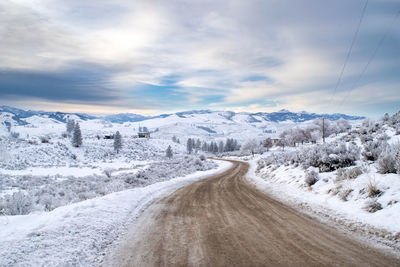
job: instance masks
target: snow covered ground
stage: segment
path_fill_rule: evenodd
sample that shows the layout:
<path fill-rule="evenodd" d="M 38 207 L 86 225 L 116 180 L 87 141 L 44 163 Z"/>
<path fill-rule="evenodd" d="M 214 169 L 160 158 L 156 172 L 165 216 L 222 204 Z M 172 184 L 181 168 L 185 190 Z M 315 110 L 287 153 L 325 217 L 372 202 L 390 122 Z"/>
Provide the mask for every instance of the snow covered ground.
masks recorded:
<path fill-rule="evenodd" d="M 367 224 L 387 231 L 387 238 L 392 239 L 400 239 L 400 182 L 399 175 L 395 174 L 378 174 L 373 171 L 362 174 L 356 179 L 352 180 L 348 180 L 336 181 L 336 175 L 331 173 L 325 173 L 319 174 L 319 181 L 311 187 L 305 184 L 305 171 L 299 167 L 293 168 L 286 166 L 281 166 L 275 169 L 273 166 L 260 170 L 256 170 L 259 166 L 257 162 L 259 159 L 255 158 L 250 161 L 251 168 L 248 177 L 256 186 L 270 194 L 272 194 L 285 202 L 289 202 L 303 203 L 311 207 L 316 210 L 324 209 L 331 216 L 335 216 L 339 219 L 345 219 L 357 223 Z M 375 212 L 368 212 L 367 208 L 370 202 L 376 200 L 368 196 L 368 186 L 372 183 L 377 183 L 377 189 L 384 193 L 379 198 L 379 203 L 383 203 L 382 209 Z"/>
<path fill-rule="evenodd" d="M 101 197 L 87 200 L 57 208 L 49 212 L 40 212 L 28 215 L 10 216 L 0 216 L 0 266 L 93 266 L 100 262 L 107 248 L 111 246 L 126 230 L 128 225 L 134 221 L 140 214 L 142 210 L 154 200 L 186 184 L 223 171 L 229 168 L 231 163 L 217 160 L 218 168 L 206 171 L 201 171 L 182 177 L 174 178 L 170 180 L 153 184 L 145 187 L 139 187 L 114 193 Z"/>

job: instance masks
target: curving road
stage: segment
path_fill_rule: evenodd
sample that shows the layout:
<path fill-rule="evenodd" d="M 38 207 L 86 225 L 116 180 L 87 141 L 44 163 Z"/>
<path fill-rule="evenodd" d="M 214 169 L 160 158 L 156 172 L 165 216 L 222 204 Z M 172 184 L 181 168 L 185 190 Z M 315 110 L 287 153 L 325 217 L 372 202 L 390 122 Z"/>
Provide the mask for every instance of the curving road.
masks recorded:
<path fill-rule="evenodd" d="M 248 170 L 248 163 L 232 161 L 233 166 L 226 172 L 191 184 L 156 202 L 149 207 L 132 227 L 126 239 L 104 261 L 103 266 L 400 266 L 400 261 L 392 256 L 347 237 L 341 233 L 306 216 L 264 194 L 248 183 L 244 177 Z"/>

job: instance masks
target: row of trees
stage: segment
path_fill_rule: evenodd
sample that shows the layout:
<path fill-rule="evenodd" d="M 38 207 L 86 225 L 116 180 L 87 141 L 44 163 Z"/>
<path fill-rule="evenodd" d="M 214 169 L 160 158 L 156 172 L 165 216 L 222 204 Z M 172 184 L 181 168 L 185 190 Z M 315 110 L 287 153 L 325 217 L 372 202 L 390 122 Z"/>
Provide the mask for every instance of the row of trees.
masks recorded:
<path fill-rule="evenodd" d="M 201 139 L 194 140 L 196 139 L 189 138 L 187 141 L 187 151 L 189 154 L 196 153 L 201 150 L 201 151 L 205 152 L 214 153 L 214 154 L 219 153 L 235 151 L 240 149 L 240 145 L 238 144 L 237 140 L 228 138 L 225 142 L 221 139 L 218 143 L 213 141 L 209 142 L 209 143 L 204 141 L 203 143 L 199 140 Z"/>
<path fill-rule="evenodd" d="M 324 126 L 321 119 L 315 119 L 312 124 L 305 127 L 298 127 L 287 129 L 279 135 L 280 141 L 279 139 L 278 145 L 283 147 L 286 146 L 296 146 L 296 144 L 302 144 L 305 142 L 316 143 L 317 140 L 321 139 L 323 135 L 327 137 L 331 135 L 345 132 L 351 130 L 351 125 L 347 120 L 341 119 L 334 122 L 327 120 L 324 121 Z"/>

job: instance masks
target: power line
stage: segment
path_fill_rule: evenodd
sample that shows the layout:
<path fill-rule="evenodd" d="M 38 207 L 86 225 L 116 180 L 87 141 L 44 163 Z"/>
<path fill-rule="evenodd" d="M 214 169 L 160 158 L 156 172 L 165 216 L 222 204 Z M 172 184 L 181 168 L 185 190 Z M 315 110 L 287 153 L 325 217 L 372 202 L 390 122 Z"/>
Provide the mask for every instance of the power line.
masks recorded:
<path fill-rule="evenodd" d="M 390 25 L 386 31 L 381 38 L 374 50 L 366 65 L 364 67 L 362 71 L 357 78 L 352 87 L 348 90 L 346 95 L 342 100 L 339 106 L 340 107 L 342 106 L 346 99 L 348 99 L 349 96 L 351 91 L 358 86 L 361 79 L 364 75 L 369 66 L 374 59 L 377 53 L 387 37 L 395 22 L 400 15 L 400 9 L 396 14 Z"/>
<path fill-rule="evenodd" d="M 362 10 L 361 16 L 360 18 L 355 32 L 353 38 L 348 52 L 344 63 L 341 70 L 340 74 L 335 86 L 333 94 L 331 97 L 330 102 L 332 102 L 333 97 L 334 97 L 339 86 L 341 82 L 345 69 L 350 58 L 351 53 L 355 42 L 357 38 L 360 28 L 362 22 L 364 17 L 365 13 L 369 0 L 367 0 L 364 5 L 363 9 Z"/>

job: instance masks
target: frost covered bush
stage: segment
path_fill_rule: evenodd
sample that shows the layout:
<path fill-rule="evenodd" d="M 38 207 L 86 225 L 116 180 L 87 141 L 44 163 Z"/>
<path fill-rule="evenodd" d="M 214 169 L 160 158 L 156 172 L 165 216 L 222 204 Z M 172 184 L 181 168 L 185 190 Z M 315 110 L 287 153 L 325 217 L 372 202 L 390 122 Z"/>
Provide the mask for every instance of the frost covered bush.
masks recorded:
<path fill-rule="evenodd" d="M 29 213 L 32 209 L 32 200 L 30 196 L 26 195 L 22 192 L 16 192 L 11 195 L 7 195 L 2 199 L 0 201 L 0 210 L 4 210 L 4 214 L 11 215 L 20 215 Z"/>
<path fill-rule="evenodd" d="M 365 159 L 368 160 L 372 161 L 376 161 L 381 154 L 387 147 L 388 145 L 386 141 L 379 140 L 375 140 L 373 141 L 369 141 L 365 142 L 363 146 L 363 150 L 362 154 Z"/>
<path fill-rule="evenodd" d="M 349 144 L 342 142 L 335 142 L 331 143 L 328 143 L 324 145 L 316 145 L 295 150 L 271 154 L 268 158 L 263 159 L 261 164 L 268 165 L 287 165 L 291 164 L 295 166 L 298 165 L 306 169 L 313 167 L 319 168 L 320 172 L 324 172 L 333 171 L 340 168 L 352 166 L 360 157 L 360 148 L 356 145 L 351 143 Z"/>
<path fill-rule="evenodd" d="M 305 176 L 305 180 L 304 180 L 307 185 L 310 186 L 314 185 L 318 180 L 318 173 L 313 170 L 309 171 L 307 171 Z"/>
<path fill-rule="evenodd" d="M 347 180 L 356 178 L 363 173 L 361 167 L 354 167 L 352 168 L 341 168 L 337 170 L 336 177 L 336 181 Z"/>
<path fill-rule="evenodd" d="M 398 144 L 396 145 L 388 146 L 384 147 L 386 148 L 379 156 L 377 164 L 378 170 L 378 172 L 382 174 L 391 173 L 400 173 L 400 145 Z"/>
<path fill-rule="evenodd" d="M 44 136 L 40 137 L 40 139 L 41 143 L 45 144 L 43 143 L 49 143 L 50 138 L 46 136 Z"/>
<path fill-rule="evenodd" d="M 67 204 L 81 201 L 110 193 L 140 186 L 146 186 L 154 183 L 168 180 L 177 177 L 184 176 L 197 171 L 203 171 L 217 167 L 214 162 L 205 160 L 203 161 L 194 156 L 186 157 L 177 157 L 172 160 L 151 163 L 149 166 L 132 166 L 132 173 L 120 173 L 116 172 L 111 175 L 112 170 L 108 169 L 101 175 L 94 175 L 83 177 L 65 176 L 35 176 L 29 175 L 11 176 L 13 175 L 3 176 L 0 180 L 0 192 L 11 189 L 19 191 L 11 195 L 3 195 L 0 199 L 0 210 L 4 210 L 4 213 L 8 215 L 27 214 L 35 210 L 48 211 Z"/>
<path fill-rule="evenodd" d="M 303 162 L 299 162 L 305 169 L 311 166 L 319 168 L 320 172 L 324 172 L 333 171 L 339 168 L 348 167 L 354 165 L 355 161 L 359 159 L 360 150 L 358 146 L 354 144 L 339 143 L 335 142 L 319 146 L 315 146 L 303 150 L 299 159 L 302 159 Z"/>

